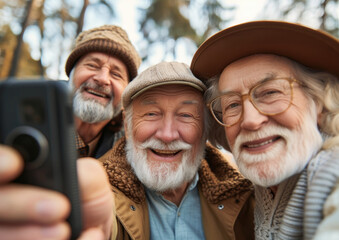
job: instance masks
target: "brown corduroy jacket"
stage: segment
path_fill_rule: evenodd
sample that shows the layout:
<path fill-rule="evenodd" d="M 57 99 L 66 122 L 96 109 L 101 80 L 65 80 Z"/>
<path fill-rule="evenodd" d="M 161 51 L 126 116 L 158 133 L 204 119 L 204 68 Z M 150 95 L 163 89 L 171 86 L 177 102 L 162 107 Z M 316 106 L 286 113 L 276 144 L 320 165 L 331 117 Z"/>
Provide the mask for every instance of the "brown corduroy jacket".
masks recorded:
<path fill-rule="evenodd" d="M 209 145 L 206 148 L 205 160 L 204 158 L 199 169 L 199 181 L 198 186 L 201 204 L 202 220 L 206 240 L 236 239 L 243 240 L 254 239 L 254 229 L 253 216 L 254 200 L 252 186 L 250 182 L 242 177 L 227 161 L 221 152 Z M 150 236 L 150 231 L 148 209 L 144 188 L 141 183 L 132 172 L 130 165 L 126 162 L 125 151 L 125 137 L 117 142 L 114 148 L 105 154 L 102 159 L 106 168 L 115 198 L 115 202 L 117 221 L 117 226 L 115 226 L 113 236 L 120 240 L 131 239 L 148 240 Z"/>

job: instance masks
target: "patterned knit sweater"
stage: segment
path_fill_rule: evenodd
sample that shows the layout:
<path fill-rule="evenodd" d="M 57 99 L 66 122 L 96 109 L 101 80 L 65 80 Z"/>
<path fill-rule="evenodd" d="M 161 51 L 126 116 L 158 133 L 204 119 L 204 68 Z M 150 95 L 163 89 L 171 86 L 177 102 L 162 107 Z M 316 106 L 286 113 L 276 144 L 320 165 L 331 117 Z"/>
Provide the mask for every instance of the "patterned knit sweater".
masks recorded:
<path fill-rule="evenodd" d="M 256 239 L 312 239 L 319 225 L 323 218 L 323 213 L 322 211 L 325 200 L 332 190 L 339 178 L 339 149 L 331 149 L 333 150 L 319 152 L 309 163 L 307 167 L 301 173 L 290 178 L 279 185 L 278 190 L 274 198 L 268 189 L 255 186 L 255 192 L 256 202 L 261 204 L 256 204 L 255 215 L 255 229 Z"/>

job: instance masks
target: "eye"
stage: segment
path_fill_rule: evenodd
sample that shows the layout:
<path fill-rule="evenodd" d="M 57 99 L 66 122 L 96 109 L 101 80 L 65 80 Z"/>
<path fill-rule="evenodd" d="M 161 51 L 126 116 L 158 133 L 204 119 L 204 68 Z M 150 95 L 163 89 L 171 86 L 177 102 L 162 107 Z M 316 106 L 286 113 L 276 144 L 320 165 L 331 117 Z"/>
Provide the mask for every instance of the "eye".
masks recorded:
<path fill-rule="evenodd" d="M 198 120 L 199 118 L 198 114 L 194 112 L 180 112 L 182 113 L 178 113 L 177 116 L 178 121 L 185 123 L 191 123 Z"/>
<path fill-rule="evenodd" d="M 90 69 L 94 69 L 94 70 L 99 68 L 99 66 L 97 64 L 93 63 L 86 63 L 85 66 Z"/>
<path fill-rule="evenodd" d="M 161 116 L 162 115 L 158 112 L 150 111 L 151 112 L 147 112 L 142 115 L 142 118 L 145 120 L 149 120 L 151 121 L 159 119 Z"/>
<path fill-rule="evenodd" d="M 178 116 L 185 118 L 191 118 L 194 116 L 192 114 L 186 113 L 182 113 Z"/>
<path fill-rule="evenodd" d="M 266 89 L 261 89 L 261 91 L 256 91 L 252 98 L 253 98 L 254 101 L 259 103 L 272 103 L 281 100 L 285 100 L 283 99 L 289 98 L 289 94 L 287 94 L 283 91 L 280 90 L 282 89 L 274 88 L 268 88 Z"/>
<path fill-rule="evenodd" d="M 113 78 L 117 78 L 122 79 L 122 77 L 120 73 L 115 71 L 111 71 L 110 73 Z"/>
<path fill-rule="evenodd" d="M 225 109 L 228 110 L 226 109 L 230 109 L 235 108 L 240 106 L 240 103 L 235 102 L 233 103 L 229 103 L 231 104 L 227 105 Z"/>
<path fill-rule="evenodd" d="M 232 98 L 231 98 L 224 100 L 222 103 L 222 104 L 224 112 L 230 111 L 235 109 L 241 107 L 241 101 L 238 99 Z"/>
<path fill-rule="evenodd" d="M 254 96 L 257 98 L 268 96 L 277 94 L 281 94 L 282 92 L 280 90 L 276 89 L 267 89 L 264 91 L 259 92 Z"/>
<path fill-rule="evenodd" d="M 231 101 L 224 104 L 223 105 L 223 113 L 224 117 L 228 117 L 226 118 L 232 117 L 237 115 L 241 112 L 242 106 L 241 102 L 239 101 Z"/>
<path fill-rule="evenodd" d="M 155 116 L 158 114 L 154 112 L 148 112 L 143 115 L 145 116 Z"/>

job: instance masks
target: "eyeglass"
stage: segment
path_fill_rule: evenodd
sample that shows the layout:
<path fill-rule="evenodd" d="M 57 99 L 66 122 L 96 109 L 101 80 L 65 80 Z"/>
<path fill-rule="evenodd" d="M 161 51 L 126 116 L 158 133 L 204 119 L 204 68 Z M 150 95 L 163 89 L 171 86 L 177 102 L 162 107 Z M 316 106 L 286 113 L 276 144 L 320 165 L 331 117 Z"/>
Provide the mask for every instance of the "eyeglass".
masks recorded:
<path fill-rule="evenodd" d="M 295 82 L 300 84 L 300 82 L 295 79 L 287 78 L 278 78 L 264 81 L 257 84 L 252 87 L 247 94 L 242 95 L 236 92 L 229 92 L 215 98 L 207 105 L 217 122 L 222 125 L 228 127 L 232 126 L 239 122 L 243 114 L 243 101 L 248 97 L 253 106 L 262 114 L 271 116 L 283 113 L 291 106 L 293 98 L 293 85 Z"/>

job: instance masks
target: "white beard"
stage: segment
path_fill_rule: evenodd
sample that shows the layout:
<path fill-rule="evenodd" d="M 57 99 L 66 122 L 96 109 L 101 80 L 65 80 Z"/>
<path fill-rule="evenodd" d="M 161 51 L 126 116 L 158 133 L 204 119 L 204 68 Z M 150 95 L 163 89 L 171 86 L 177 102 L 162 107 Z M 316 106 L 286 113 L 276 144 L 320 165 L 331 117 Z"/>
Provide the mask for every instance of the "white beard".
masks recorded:
<path fill-rule="evenodd" d="M 121 111 L 121 103 L 114 107 L 113 104 L 114 96 L 111 92 L 111 98 L 109 102 L 105 105 L 99 102 L 94 99 L 87 99 L 83 97 L 82 93 L 83 89 L 87 86 L 91 86 L 91 88 L 99 90 L 107 93 L 111 90 L 106 90 L 101 86 L 97 84 L 84 82 L 75 92 L 73 100 L 73 108 L 74 114 L 78 117 L 83 121 L 89 123 L 96 123 L 111 119 L 118 115 Z M 70 83 L 73 90 L 74 88 L 73 81 L 71 76 Z"/>
<path fill-rule="evenodd" d="M 277 185 L 286 179 L 302 171 L 305 167 L 313 155 L 320 149 L 323 142 L 321 135 L 317 127 L 315 110 L 313 113 L 307 112 L 304 116 L 304 121 L 299 128 L 292 130 L 286 128 L 279 125 L 272 126 L 272 125 L 266 127 L 256 132 L 240 134 L 236 139 L 233 149 L 233 154 L 240 171 L 243 175 L 255 184 L 264 187 L 276 186 Z M 261 154 L 251 154 L 244 150 L 241 151 L 241 145 L 245 142 L 266 137 L 276 135 L 281 137 L 269 151 Z M 312 109 L 316 109 L 313 104 Z"/>
<path fill-rule="evenodd" d="M 156 139 L 152 138 L 143 143 L 135 143 L 131 134 L 128 134 L 127 143 L 126 145 L 127 159 L 139 180 L 148 188 L 158 192 L 164 192 L 168 190 L 175 189 L 179 187 L 183 184 L 191 181 L 197 172 L 204 155 L 204 142 L 202 142 L 195 157 L 193 155 L 192 150 L 192 146 L 182 141 L 176 141 L 169 144 L 165 144 Z M 184 150 L 181 163 L 165 163 L 167 162 L 150 163 L 147 159 L 147 148 L 174 150 Z"/>

